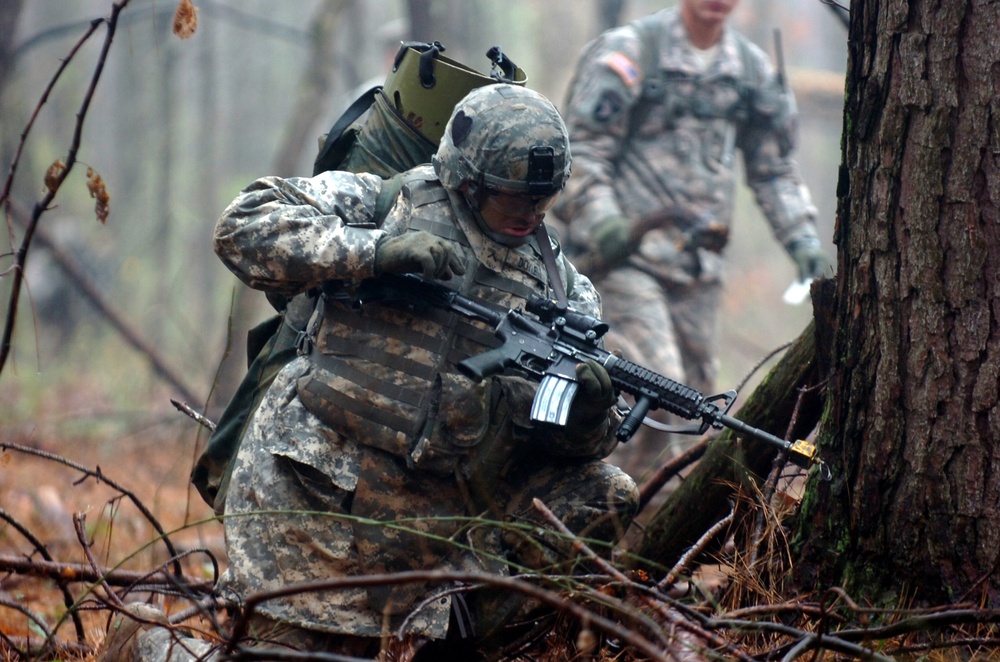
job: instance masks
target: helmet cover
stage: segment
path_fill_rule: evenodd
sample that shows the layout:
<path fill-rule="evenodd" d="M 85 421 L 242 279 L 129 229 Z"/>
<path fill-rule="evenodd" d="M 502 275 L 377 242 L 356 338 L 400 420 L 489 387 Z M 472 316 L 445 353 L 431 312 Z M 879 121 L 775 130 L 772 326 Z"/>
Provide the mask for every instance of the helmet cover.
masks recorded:
<path fill-rule="evenodd" d="M 539 197 L 553 195 L 562 189 L 569 175 L 571 159 L 568 133 L 564 122 L 554 105 L 540 94 L 527 88 L 506 84 L 497 84 L 473 90 L 457 104 L 432 161 L 436 173 L 446 188 L 456 190 L 468 182 L 475 191 L 482 188 L 503 193 Z"/>

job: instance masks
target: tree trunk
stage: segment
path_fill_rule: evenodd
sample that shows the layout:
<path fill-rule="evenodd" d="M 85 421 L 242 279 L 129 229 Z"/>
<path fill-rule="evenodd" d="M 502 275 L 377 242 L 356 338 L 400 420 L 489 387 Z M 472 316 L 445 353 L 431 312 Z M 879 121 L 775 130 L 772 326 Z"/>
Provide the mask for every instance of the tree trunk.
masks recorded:
<path fill-rule="evenodd" d="M 343 16 L 354 0 L 325 0 L 314 13 L 309 30 L 310 37 L 308 61 L 302 67 L 296 102 L 284 128 L 284 137 L 280 144 L 270 174 L 284 177 L 310 176 L 312 171 L 302 172 L 298 165 L 304 151 L 314 157 L 318 146 L 318 136 L 311 133 L 320 117 L 330 110 L 324 102 L 336 81 L 337 73 L 338 34 L 344 33 Z M 225 358 L 219 376 L 220 392 L 227 399 L 233 394 L 247 370 L 246 345 L 246 332 L 261 321 L 261 310 L 266 316 L 272 312 L 259 293 L 241 284 L 237 284 L 230 323 L 234 331 L 228 341 L 228 354 Z"/>
<path fill-rule="evenodd" d="M 625 0 L 600 0 L 597 7 L 598 21 L 598 32 L 600 33 L 618 26 L 621 24 L 623 11 L 625 8 Z"/>
<path fill-rule="evenodd" d="M 24 6 L 23 0 L 4 0 L 0 5 L 0 98 L 7 83 L 8 75 L 14 70 L 15 60 L 14 55 L 15 41 L 19 16 Z"/>
<path fill-rule="evenodd" d="M 972 0 L 951 2 L 855 0 L 851 7 L 849 64 L 837 230 L 839 274 L 830 404 L 821 435 L 821 450 L 831 464 L 833 481 L 812 484 L 803 505 L 803 535 L 808 539 L 800 553 L 799 579 L 808 586 L 842 585 L 859 598 L 929 602 L 982 600 L 992 608 L 1000 607 L 1000 508 L 1000 410 L 998 406 L 1000 283 L 1000 144 L 998 91 L 1000 14 L 995 3 Z"/>
<path fill-rule="evenodd" d="M 434 34 L 434 26 L 431 17 L 431 5 L 430 0 L 407 0 L 407 13 L 409 21 L 409 40 L 424 41 L 429 41 L 435 39 Z"/>
<path fill-rule="evenodd" d="M 338 35 L 344 35 L 342 16 L 350 8 L 351 0 L 327 0 L 317 9 L 310 26 L 309 58 L 302 68 L 296 103 L 285 126 L 284 139 L 275 158 L 272 174 L 283 177 L 308 176 L 313 173 L 299 171 L 298 164 L 304 151 L 313 154 L 318 149 L 317 136 L 312 133 L 315 123 L 329 111 L 324 102 L 334 84 L 339 71 L 336 65 L 338 58 L 348 58 L 349 54 L 338 48 Z M 354 80 L 344 87 L 345 92 L 361 82 Z M 344 104 L 350 103 L 354 99 L 347 99 Z"/>

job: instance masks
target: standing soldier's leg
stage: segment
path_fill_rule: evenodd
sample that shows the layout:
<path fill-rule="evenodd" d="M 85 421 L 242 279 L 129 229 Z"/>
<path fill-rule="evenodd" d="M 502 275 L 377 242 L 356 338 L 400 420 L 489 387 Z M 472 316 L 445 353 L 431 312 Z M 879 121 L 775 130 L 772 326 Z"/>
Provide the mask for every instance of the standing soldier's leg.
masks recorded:
<path fill-rule="evenodd" d="M 715 393 L 718 370 L 718 313 L 722 292 L 722 284 L 716 281 L 708 283 L 696 282 L 689 287 L 678 291 L 668 291 L 668 303 L 688 385 L 708 396 Z"/>
<path fill-rule="evenodd" d="M 603 316 L 611 328 L 604 341 L 607 351 L 620 351 L 624 358 L 681 383 L 687 383 L 672 317 L 663 290 L 657 281 L 647 274 L 634 269 L 619 269 L 597 284 L 602 297 Z M 673 456 L 670 450 L 672 435 L 642 426 L 628 443 L 619 445 L 608 459 L 610 463 L 620 467 L 640 483 L 651 475 L 662 462 Z M 651 417 L 664 422 L 668 422 L 664 411 L 653 411 Z"/>

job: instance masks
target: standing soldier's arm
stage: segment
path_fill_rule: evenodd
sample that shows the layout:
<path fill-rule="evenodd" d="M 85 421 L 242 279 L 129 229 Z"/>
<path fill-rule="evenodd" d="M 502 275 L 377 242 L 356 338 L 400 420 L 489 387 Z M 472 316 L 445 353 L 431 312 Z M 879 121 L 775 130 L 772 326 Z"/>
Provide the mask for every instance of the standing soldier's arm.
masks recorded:
<path fill-rule="evenodd" d="M 776 238 L 799 266 L 801 277 L 817 277 L 823 273 L 802 273 L 806 271 L 821 272 L 828 265 L 821 251 L 816 226 L 817 211 L 793 157 L 797 139 L 798 117 L 791 89 L 783 89 L 777 80 L 773 69 L 760 49 L 751 45 L 751 52 L 755 57 L 750 61 L 759 70 L 749 78 L 761 81 L 748 89 L 749 106 L 747 118 L 739 130 L 738 145 L 743 154 L 748 185 L 751 189 Z"/>
<path fill-rule="evenodd" d="M 639 66 L 642 61 L 640 40 L 632 27 L 623 27 L 604 34 L 586 47 L 579 60 L 564 112 L 570 136 L 570 144 L 573 157 L 573 174 L 555 209 L 556 213 L 565 221 L 584 225 L 588 228 L 606 219 L 624 216 L 614 194 L 613 180 L 616 161 L 628 136 L 631 111 L 641 94 L 643 74 Z"/>

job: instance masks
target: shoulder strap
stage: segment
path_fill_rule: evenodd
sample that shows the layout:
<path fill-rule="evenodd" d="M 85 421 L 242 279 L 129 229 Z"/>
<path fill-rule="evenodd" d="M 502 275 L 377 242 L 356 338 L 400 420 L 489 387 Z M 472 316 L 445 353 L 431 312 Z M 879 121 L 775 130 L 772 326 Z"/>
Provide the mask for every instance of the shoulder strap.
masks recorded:
<path fill-rule="evenodd" d="M 535 231 L 535 237 L 542 255 L 548 276 L 549 283 L 560 307 L 566 307 L 568 303 L 567 295 L 560 278 L 549 236 L 545 224 L 541 222 Z"/>
<path fill-rule="evenodd" d="M 376 201 L 374 217 L 375 224 L 380 227 L 393 206 L 398 195 L 402 187 L 405 173 L 399 173 L 388 179 L 384 179 L 382 186 Z"/>
<path fill-rule="evenodd" d="M 659 71 L 659 42 L 656 34 L 647 24 L 652 21 L 652 15 L 634 21 L 632 25 L 640 37 L 643 60 L 642 65 L 643 77 L 641 94 L 631 109 L 626 134 L 619 143 L 620 148 L 617 156 L 619 159 L 631 141 L 640 124 L 644 121 L 653 104 L 662 99 L 664 81 Z"/>
<path fill-rule="evenodd" d="M 734 33 L 739 46 L 740 54 L 746 76 L 745 77 L 751 87 L 756 87 L 760 82 L 757 68 L 752 58 L 748 39 L 740 33 Z"/>
<path fill-rule="evenodd" d="M 313 176 L 329 170 L 335 169 L 343 159 L 347 152 L 347 148 L 335 149 L 339 140 L 347 128 L 357 120 L 373 103 L 377 93 L 381 90 L 383 86 L 375 86 L 362 94 L 349 106 L 331 128 L 327 135 L 323 146 L 314 162 Z"/>

